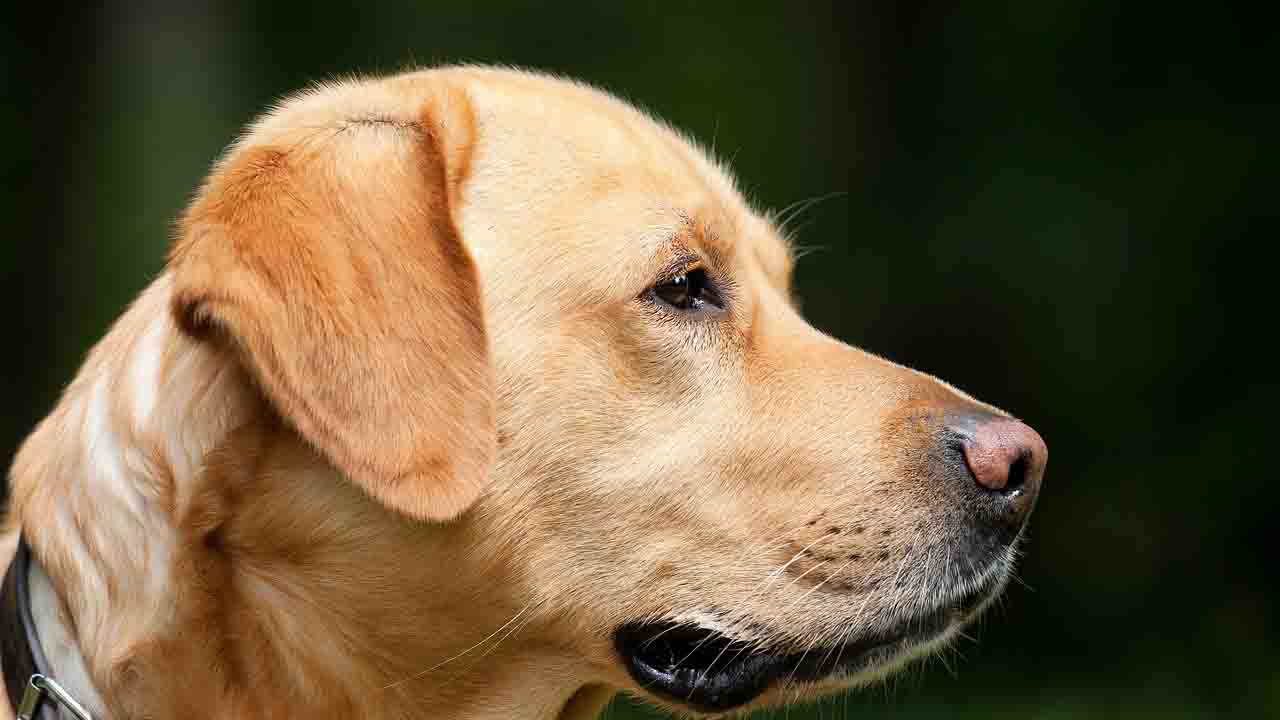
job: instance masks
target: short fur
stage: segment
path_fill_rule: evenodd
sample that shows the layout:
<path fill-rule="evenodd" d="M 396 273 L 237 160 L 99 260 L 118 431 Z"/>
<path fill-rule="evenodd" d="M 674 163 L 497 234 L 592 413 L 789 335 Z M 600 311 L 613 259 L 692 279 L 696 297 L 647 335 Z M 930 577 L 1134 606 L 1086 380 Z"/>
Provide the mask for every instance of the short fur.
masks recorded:
<path fill-rule="evenodd" d="M 52 413 L 34 431 L 13 462 L 6 549 L 22 526 L 62 600 L 60 616 L 75 640 L 107 717 L 589 718 L 620 688 L 640 692 L 616 659 L 609 633 L 622 621 L 718 613 L 713 622 L 737 637 L 801 648 L 887 626 L 903 614 L 963 589 L 948 543 L 948 502 L 923 460 L 942 412 L 983 406 L 939 381 L 834 341 L 806 324 L 790 300 L 792 257 L 776 226 L 741 199 L 729 174 L 680 135 L 616 99 L 584 85 L 519 71 L 458 67 L 326 84 L 288 100 L 251 127 L 220 161 L 182 220 L 169 265 L 96 346 Z M 673 314 L 646 295 L 665 270 L 697 264 L 722 280 L 727 311 L 712 317 Z M 821 694 L 871 677 L 771 691 L 751 707 Z"/>

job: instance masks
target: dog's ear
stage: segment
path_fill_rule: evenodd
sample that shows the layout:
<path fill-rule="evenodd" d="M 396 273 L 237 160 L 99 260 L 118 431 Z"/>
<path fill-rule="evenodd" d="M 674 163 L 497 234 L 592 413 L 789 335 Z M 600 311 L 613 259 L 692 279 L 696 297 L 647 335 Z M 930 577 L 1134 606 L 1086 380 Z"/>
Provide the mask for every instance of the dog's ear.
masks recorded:
<path fill-rule="evenodd" d="M 210 341 L 230 341 L 277 411 L 349 478 L 382 503 L 415 518 L 448 519 L 465 510 L 482 492 L 495 445 L 494 397 L 477 271 L 455 225 L 452 210 L 457 173 L 449 168 L 469 140 L 447 145 L 440 126 L 426 115 L 406 119 L 366 118 L 317 124 L 269 118 L 223 159 L 182 219 L 169 266 L 173 284 L 172 308 L 179 325 L 192 336 Z M 451 132 L 469 128 L 469 123 L 449 123 Z"/>

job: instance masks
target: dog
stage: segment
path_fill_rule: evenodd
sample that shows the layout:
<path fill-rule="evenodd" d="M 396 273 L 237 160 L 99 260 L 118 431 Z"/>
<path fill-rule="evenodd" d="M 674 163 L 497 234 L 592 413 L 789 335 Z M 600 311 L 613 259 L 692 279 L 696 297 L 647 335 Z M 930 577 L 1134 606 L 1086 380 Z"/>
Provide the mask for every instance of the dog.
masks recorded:
<path fill-rule="evenodd" d="M 12 464 L 5 562 L 23 536 L 34 625 L 53 679 L 97 718 L 594 718 L 619 690 L 676 712 L 715 715 L 795 702 L 870 683 L 943 645 L 1002 591 L 1041 484 L 1048 450 L 1032 428 L 934 378 L 868 354 L 818 332 L 799 315 L 790 284 L 794 257 L 774 218 L 747 205 L 727 169 L 668 126 L 595 88 L 533 72 L 462 66 L 324 84 L 290 98 L 255 122 L 218 162 L 180 220 L 167 266 L 95 347 L 57 405 L 25 441 Z"/>

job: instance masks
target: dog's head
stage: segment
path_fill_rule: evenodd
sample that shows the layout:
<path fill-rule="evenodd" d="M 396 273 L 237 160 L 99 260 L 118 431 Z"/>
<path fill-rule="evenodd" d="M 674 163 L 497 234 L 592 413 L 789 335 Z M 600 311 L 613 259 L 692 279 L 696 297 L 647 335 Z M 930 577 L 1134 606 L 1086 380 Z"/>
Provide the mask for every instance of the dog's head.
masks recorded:
<path fill-rule="evenodd" d="M 261 122 L 224 158 L 186 217 L 172 260 L 174 313 L 189 332 L 230 338 L 278 412 L 340 471 L 392 511 L 466 530 L 458 536 L 501 548 L 508 581 L 492 589 L 541 614 L 529 631 L 585 657 L 597 682 L 636 690 L 674 707 L 714 712 L 862 683 L 948 639 L 1003 587 L 1047 460 L 1044 444 L 1031 428 L 937 380 L 840 343 L 806 324 L 791 297 L 792 256 L 776 225 L 745 203 L 727 173 L 675 132 L 599 91 L 531 74 L 454 68 L 323 88 L 289 102 Z"/>

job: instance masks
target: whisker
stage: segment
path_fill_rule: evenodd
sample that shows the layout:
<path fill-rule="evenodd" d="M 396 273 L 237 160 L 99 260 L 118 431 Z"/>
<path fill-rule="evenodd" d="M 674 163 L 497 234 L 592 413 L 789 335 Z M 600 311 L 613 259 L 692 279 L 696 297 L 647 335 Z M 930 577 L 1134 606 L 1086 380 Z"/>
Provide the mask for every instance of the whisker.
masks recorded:
<path fill-rule="evenodd" d="M 783 572 L 807 551 L 823 540 L 827 539 L 835 535 L 827 533 L 812 542 L 793 555 L 791 559 L 768 575 L 766 579 L 770 582 Z"/>
<path fill-rule="evenodd" d="M 514 627 L 509 630 L 478 657 L 468 666 L 447 678 L 440 686 L 443 687 L 448 685 L 455 680 L 465 675 L 475 668 L 482 661 L 496 650 L 502 643 L 513 635 L 521 630 L 532 621 L 534 614 L 529 614 L 527 617 Z M 543 603 L 541 602 L 538 605 L 539 609 Z"/>
<path fill-rule="evenodd" d="M 417 673 L 382 687 L 381 690 L 386 690 L 421 677 L 442 667 L 464 656 L 489 641 L 515 622 L 530 609 L 535 605 L 531 602 L 519 611 L 510 619 L 495 631 L 480 641 L 453 656 L 448 658 Z"/>
<path fill-rule="evenodd" d="M 810 573 L 828 563 L 824 560 L 817 563 L 813 566 L 796 577 L 785 586 L 781 590 L 791 587 Z M 822 581 L 824 583 L 830 579 L 830 575 L 827 579 Z M 822 583 L 819 583 L 818 587 L 820 587 Z"/>
<path fill-rule="evenodd" d="M 740 560 L 753 560 L 762 555 L 778 548 L 790 541 L 805 528 L 799 527 L 774 540 L 753 548 L 745 555 Z"/>
<path fill-rule="evenodd" d="M 786 587 L 793 585 L 801 579 L 819 568 L 827 562 L 821 561 L 792 580 Z M 700 680 L 706 677 L 706 675 L 728 648 L 727 644 L 717 655 L 712 662 L 703 672 L 700 677 Z M 710 636 L 703 638 L 690 652 L 685 658 L 681 660 L 682 663 L 690 657 L 708 640 Z M 817 585 L 814 589 L 831 579 L 832 576 L 828 576 L 828 578 Z M 801 597 L 807 597 L 808 593 Z M 737 655 L 736 653 L 733 659 L 736 659 Z"/>
<path fill-rule="evenodd" d="M 667 633 L 682 625 L 673 624 L 660 631 L 643 643 L 641 647 L 643 649 L 647 649 L 658 639 Z"/>
<path fill-rule="evenodd" d="M 837 639 L 828 650 L 820 662 L 820 666 L 825 665 L 832 652 L 836 651 L 836 657 L 832 667 L 838 666 L 844 650 L 852 633 L 855 628 L 854 624 L 850 622 L 844 630 L 837 634 Z"/>
<path fill-rule="evenodd" d="M 934 655 L 943 666 L 951 677 L 956 678 L 958 677 L 955 669 L 947 660 L 944 653 L 940 652 Z"/>
<path fill-rule="evenodd" d="M 779 211 L 770 214 L 771 219 L 776 223 L 781 233 L 786 234 L 788 224 L 801 214 L 820 203 L 830 199 L 849 194 L 844 191 L 835 191 L 820 195 L 802 199 L 788 205 Z"/>
<path fill-rule="evenodd" d="M 812 254 L 820 252 L 824 252 L 830 248 L 824 245 L 802 245 L 792 242 L 792 258 L 797 261 Z"/>

